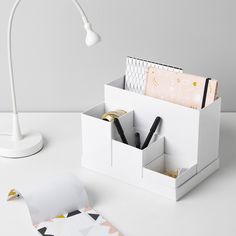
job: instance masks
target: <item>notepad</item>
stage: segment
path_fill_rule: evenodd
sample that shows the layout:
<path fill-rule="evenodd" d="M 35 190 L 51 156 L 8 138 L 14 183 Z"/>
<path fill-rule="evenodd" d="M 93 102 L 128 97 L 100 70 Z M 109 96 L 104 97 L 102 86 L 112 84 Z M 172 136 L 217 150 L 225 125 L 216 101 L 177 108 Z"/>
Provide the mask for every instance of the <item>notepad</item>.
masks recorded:
<path fill-rule="evenodd" d="M 145 90 L 145 95 L 146 95 L 174 103 L 195 109 L 199 109 L 203 108 L 213 102 L 216 98 L 217 94 L 218 82 L 215 80 L 211 80 L 205 77 L 183 73 L 177 73 L 173 71 L 166 71 L 155 68 L 149 67 L 147 75 L 147 80 Z"/>
<path fill-rule="evenodd" d="M 64 214 L 60 215 L 54 218 L 34 226 L 39 233 L 43 236 L 122 236 L 112 225 L 93 209 L 89 208 L 84 208 L 80 209 Z"/>
<path fill-rule="evenodd" d="M 121 233 L 115 228 L 105 219 L 100 214 L 90 207 L 87 196 L 87 192 L 77 177 L 73 175 L 63 175 L 47 179 L 43 179 L 37 182 L 30 184 L 18 186 L 17 190 L 13 189 L 8 193 L 8 200 L 16 200 L 20 198 L 23 198 L 28 207 L 34 228 L 41 236 L 121 236 Z"/>

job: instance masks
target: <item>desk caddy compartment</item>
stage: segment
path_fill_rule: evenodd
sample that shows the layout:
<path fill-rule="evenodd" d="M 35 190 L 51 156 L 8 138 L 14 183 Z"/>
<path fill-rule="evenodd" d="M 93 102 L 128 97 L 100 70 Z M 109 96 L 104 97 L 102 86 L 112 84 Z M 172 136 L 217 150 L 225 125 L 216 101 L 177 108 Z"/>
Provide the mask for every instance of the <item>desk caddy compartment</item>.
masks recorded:
<path fill-rule="evenodd" d="M 105 101 L 82 113 L 81 117 L 82 125 L 82 146 L 83 150 L 82 159 L 82 166 L 134 185 L 140 187 L 175 200 L 179 199 L 219 168 L 218 150 L 219 142 L 220 113 L 221 103 L 221 99 L 219 98 L 208 106 L 200 110 L 193 109 L 147 96 L 128 91 L 124 89 L 124 78 L 120 78 L 110 83 L 105 85 Z M 127 111 L 127 113 L 119 118 L 121 124 L 123 128 L 128 141 L 129 145 L 122 143 L 113 122 L 101 120 L 101 117 L 105 112 L 120 109 Z M 136 148 L 134 144 L 134 134 L 137 130 L 140 134 L 142 144 L 148 133 L 153 122 L 158 115 L 162 118 L 161 124 L 152 139 L 148 147 L 143 150 Z M 163 174 L 167 170 L 181 169 L 184 170 L 176 179 Z"/>

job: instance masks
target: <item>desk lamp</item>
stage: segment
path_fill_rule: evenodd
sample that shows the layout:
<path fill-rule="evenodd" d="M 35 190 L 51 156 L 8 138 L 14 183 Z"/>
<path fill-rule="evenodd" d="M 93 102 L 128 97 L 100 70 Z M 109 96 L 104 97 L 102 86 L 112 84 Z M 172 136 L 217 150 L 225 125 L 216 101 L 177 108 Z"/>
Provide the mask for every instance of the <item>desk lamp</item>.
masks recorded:
<path fill-rule="evenodd" d="M 22 0 L 17 0 L 14 5 L 11 12 L 8 25 L 8 58 L 10 78 L 11 88 L 11 93 L 13 109 L 12 126 L 12 133 L 9 135 L 0 135 L 0 156 L 4 157 L 13 158 L 19 158 L 29 156 L 34 154 L 38 152 L 42 149 L 43 145 L 43 138 L 41 134 L 37 132 L 29 132 L 22 134 L 19 120 L 16 99 L 15 89 L 14 74 L 12 56 L 12 32 L 13 20 L 16 11 L 19 5 Z M 86 37 L 85 42 L 88 47 L 92 46 L 98 43 L 101 39 L 99 35 L 93 31 L 92 27 L 87 17 L 78 0 L 71 0 L 75 5 L 79 11 L 81 15 L 86 33 Z"/>

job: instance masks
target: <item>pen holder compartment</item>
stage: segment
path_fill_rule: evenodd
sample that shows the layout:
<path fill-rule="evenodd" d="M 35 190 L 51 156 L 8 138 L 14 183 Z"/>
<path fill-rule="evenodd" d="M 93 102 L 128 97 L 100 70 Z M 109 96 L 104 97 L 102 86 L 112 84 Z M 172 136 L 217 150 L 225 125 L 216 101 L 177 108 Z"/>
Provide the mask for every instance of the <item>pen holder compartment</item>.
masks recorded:
<path fill-rule="evenodd" d="M 107 171 L 111 167 L 112 163 L 112 150 L 111 152 L 112 144 L 112 137 L 116 137 L 116 131 L 113 122 L 105 121 L 101 119 L 102 115 L 107 112 L 119 109 L 123 109 L 122 107 L 118 107 L 107 103 L 101 103 L 89 109 L 81 114 L 81 118 L 82 142 L 82 165 L 91 169 L 97 170 L 98 168 L 102 172 Z M 120 122 L 125 129 L 133 124 L 133 111 L 127 111 L 126 109 L 127 113 L 123 115 L 119 118 Z"/>
<path fill-rule="evenodd" d="M 154 160 L 143 167 L 143 184 L 144 182 L 145 186 L 149 186 L 152 189 L 156 189 L 160 187 L 161 186 L 169 188 L 177 188 L 180 186 L 197 173 L 197 165 L 193 164 L 189 166 L 181 166 L 173 168 L 173 166 L 168 164 L 168 155 L 162 155 L 161 157 L 154 159 Z M 168 176 L 169 175 L 163 174 L 168 170 L 177 171 L 178 168 L 178 170 L 183 169 L 180 173 L 176 178 Z"/>
<path fill-rule="evenodd" d="M 142 150 L 136 147 L 135 138 L 135 133 L 137 132 L 140 134 L 141 148 L 150 130 L 139 129 L 132 125 L 123 129 L 128 142 L 128 144 L 123 143 L 117 132 L 115 132 L 112 141 L 112 167 L 115 175 L 120 176 L 122 179 L 135 181 L 139 181 L 142 179 L 143 171 L 143 167 L 164 153 L 164 137 L 157 135 L 157 132 L 155 132 L 151 139 L 149 144 L 146 148 Z"/>

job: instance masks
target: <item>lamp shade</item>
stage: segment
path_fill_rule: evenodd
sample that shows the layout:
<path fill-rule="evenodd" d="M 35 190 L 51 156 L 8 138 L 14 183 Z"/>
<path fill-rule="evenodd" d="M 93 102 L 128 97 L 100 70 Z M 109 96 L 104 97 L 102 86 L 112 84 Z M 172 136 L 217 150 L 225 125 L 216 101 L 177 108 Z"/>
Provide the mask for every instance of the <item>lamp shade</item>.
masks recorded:
<path fill-rule="evenodd" d="M 86 39 L 85 41 L 87 46 L 89 47 L 94 45 L 100 42 L 101 41 L 101 37 L 95 32 L 94 32 L 90 23 L 85 23 L 84 27 L 86 31 L 87 35 L 86 34 Z"/>

